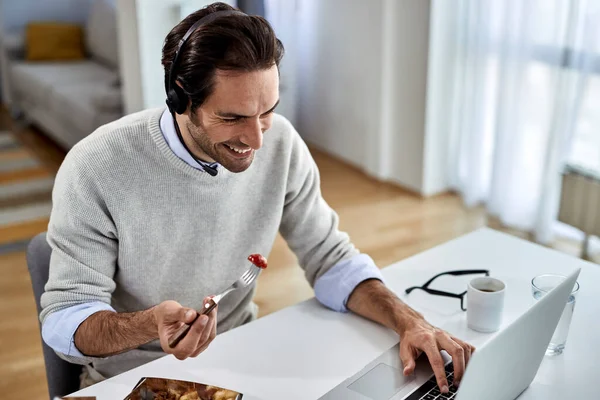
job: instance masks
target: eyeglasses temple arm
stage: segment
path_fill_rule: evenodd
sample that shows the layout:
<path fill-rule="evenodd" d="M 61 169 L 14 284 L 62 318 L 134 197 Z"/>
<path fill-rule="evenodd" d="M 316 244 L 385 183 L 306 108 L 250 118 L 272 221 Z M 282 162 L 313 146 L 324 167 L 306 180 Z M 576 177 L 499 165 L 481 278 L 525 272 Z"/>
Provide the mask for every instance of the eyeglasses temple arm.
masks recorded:
<path fill-rule="evenodd" d="M 424 287 L 412 287 L 406 290 L 407 294 L 411 292 L 415 289 L 419 289 L 424 291 L 430 294 L 443 296 L 447 297 L 458 298 L 462 298 L 466 292 L 465 293 L 457 294 L 438 290 L 426 288 Z"/>
<path fill-rule="evenodd" d="M 463 275 L 476 274 L 483 273 L 487 276 L 489 276 L 489 270 L 482 269 L 478 270 L 464 270 L 450 271 L 446 273 L 455 276 Z"/>
<path fill-rule="evenodd" d="M 441 276 L 446 275 L 451 275 L 456 276 L 474 274 L 485 273 L 487 277 L 488 275 L 489 277 L 489 270 L 479 269 L 481 270 L 463 270 L 449 271 L 438 274 L 433 277 L 425 283 L 422 287 L 422 288 L 426 288 L 436 279 Z"/>

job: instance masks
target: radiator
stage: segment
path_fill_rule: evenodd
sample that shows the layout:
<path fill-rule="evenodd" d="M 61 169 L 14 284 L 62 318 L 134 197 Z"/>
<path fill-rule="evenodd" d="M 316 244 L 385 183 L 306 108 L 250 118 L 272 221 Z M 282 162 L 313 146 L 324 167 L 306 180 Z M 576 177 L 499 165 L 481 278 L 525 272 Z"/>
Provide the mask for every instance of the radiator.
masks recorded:
<path fill-rule="evenodd" d="M 559 210 L 558 220 L 581 230 L 588 235 L 600 236 L 600 174 L 593 171 L 585 170 L 572 167 L 568 167 L 563 174 L 562 179 L 561 198 Z"/>

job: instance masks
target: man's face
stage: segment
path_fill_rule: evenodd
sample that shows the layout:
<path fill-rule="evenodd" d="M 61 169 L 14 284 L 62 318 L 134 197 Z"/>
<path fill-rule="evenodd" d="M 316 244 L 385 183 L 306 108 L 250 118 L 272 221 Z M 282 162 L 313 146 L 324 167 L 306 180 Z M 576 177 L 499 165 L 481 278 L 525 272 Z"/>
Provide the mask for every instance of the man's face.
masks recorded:
<path fill-rule="evenodd" d="M 196 156 L 203 160 L 218 163 L 231 172 L 241 172 L 247 169 L 253 161 L 255 151 L 261 148 L 263 132 L 271 127 L 274 109 L 279 101 L 279 78 L 277 65 L 268 69 L 250 72 L 223 71 L 216 70 L 214 91 L 194 114 L 186 112 L 189 118 L 186 124 L 187 131 L 195 144 L 192 148 Z"/>

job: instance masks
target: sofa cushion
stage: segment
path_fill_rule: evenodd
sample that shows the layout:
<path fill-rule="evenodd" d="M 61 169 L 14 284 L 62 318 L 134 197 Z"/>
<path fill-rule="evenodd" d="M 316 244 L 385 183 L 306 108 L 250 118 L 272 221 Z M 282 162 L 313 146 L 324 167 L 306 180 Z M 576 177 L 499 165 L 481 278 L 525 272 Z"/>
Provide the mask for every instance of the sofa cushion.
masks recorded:
<path fill-rule="evenodd" d="M 11 82 L 12 88 L 17 95 L 21 97 L 31 97 L 38 103 L 44 103 L 50 100 L 48 98 L 53 87 L 67 84 L 83 82 L 94 82 L 106 86 L 114 85 L 118 78 L 117 73 L 99 64 L 92 61 L 87 60 L 85 61 L 58 63 L 31 63 L 20 61 L 13 63 L 11 70 Z"/>
<path fill-rule="evenodd" d="M 85 39 L 87 51 L 92 57 L 114 69 L 118 68 L 118 47 L 117 28 L 116 11 L 114 3 L 109 0 L 93 0 L 85 31 Z"/>
<path fill-rule="evenodd" d="M 45 104 L 48 102 L 52 87 L 52 82 L 45 79 L 38 79 L 37 69 L 30 67 L 42 67 L 42 64 L 29 64 L 21 62 L 16 62 L 10 66 L 10 83 L 13 96 L 20 101 L 27 100 L 29 103 L 33 101 L 37 104 Z"/>
<path fill-rule="evenodd" d="M 26 59 L 29 61 L 64 61 L 81 60 L 85 59 L 83 45 L 83 32 L 81 26 L 75 24 L 52 22 L 32 22 L 27 24 L 26 29 Z"/>
<path fill-rule="evenodd" d="M 90 60 L 59 63 L 30 63 L 22 61 L 13 62 L 12 73 L 13 84 L 16 89 L 21 89 L 27 92 L 34 92 L 38 89 L 75 82 L 87 82 L 91 81 L 110 86 L 118 82 L 118 74 L 114 71 Z"/>
<path fill-rule="evenodd" d="M 98 127 L 121 117 L 122 113 L 121 110 L 113 111 L 103 111 L 98 109 L 93 103 L 94 95 L 104 86 L 91 82 L 68 85 L 59 85 L 52 90 L 51 96 L 50 109 L 58 117 L 68 121 L 78 129 L 89 134 L 93 132 Z"/>

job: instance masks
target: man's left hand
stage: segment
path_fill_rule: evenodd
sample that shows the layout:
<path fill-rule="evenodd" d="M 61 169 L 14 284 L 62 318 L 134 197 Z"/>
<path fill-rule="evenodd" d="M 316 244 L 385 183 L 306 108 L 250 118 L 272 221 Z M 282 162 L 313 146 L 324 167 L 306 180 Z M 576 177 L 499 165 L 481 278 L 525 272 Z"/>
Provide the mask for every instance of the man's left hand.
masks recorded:
<path fill-rule="evenodd" d="M 400 357 L 404 367 L 403 374 L 406 375 L 412 374 L 415 368 L 417 358 L 424 352 L 425 352 L 434 371 L 439 388 L 443 393 L 447 393 L 449 388 L 445 372 L 443 359 L 440 353 L 441 350 L 445 350 L 452 358 L 454 369 L 454 385 L 458 386 L 464 374 L 466 367 L 472 354 L 475 350 L 475 347 L 430 324 L 425 319 L 418 317 L 414 317 L 399 333 L 401 337 L 400 344 Z"/>

